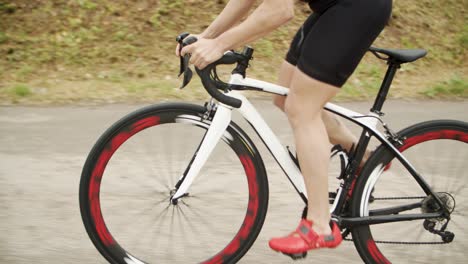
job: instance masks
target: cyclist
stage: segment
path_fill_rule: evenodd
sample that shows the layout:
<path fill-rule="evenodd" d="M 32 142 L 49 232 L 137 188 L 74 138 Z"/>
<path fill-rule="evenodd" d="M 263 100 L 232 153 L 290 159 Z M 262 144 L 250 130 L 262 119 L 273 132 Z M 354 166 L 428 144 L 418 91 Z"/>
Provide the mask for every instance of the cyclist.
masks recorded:
<path fill-rule="evenodd" d="M 328 199 L 328 171 L 330 142 L 340 144 L 349 150 L 356 139 L 335 117 L 322 111 L 323 106 L 332 99 L 350 76 L 369 47 L 382 30 L 389 18 L 393 0 L 307 0 L 313 12 L 306 20 L 295 36 L 280 71 L 279 84 L 291 88 L 287 97 L 276 96 L 274 103 L 286 113 L 294 133 L 295 143 L 308 196 L 308 209 L 306 219 L 301 220 L 297 229 L 288 236 L 271 239 L 269 244 L 272 249 L 288 254 L 299 254 L 315 248 L 338 246 L 342 240 L 339 228 L 330 218 Z M 181 54 L 191 53 L 191 63 L 201 69 L 220 58 L 225 51 L 239 47 L 262 37 L 292 19 L 294 15 L 294 0 L 265 0 L 243 21 L 239 23 L 253 6 L 256 0 L 247 0 L 241 1 L 233 0 L 228 2 L 225 8 L 204 32 L 198 35 L 198 41 L 182 49 Z"/>

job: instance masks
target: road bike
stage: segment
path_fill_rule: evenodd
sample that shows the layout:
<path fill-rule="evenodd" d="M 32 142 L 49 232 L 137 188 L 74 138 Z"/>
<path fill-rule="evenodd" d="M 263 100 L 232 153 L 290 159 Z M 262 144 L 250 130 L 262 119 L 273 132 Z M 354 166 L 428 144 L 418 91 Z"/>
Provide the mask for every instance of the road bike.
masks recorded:
<path fill-rule="evenodd" d="M 242 92 L 248 90 L 283 95 L 288 95 L 288 88 L 245 77 L 254 50 L 247 46 L 242 52 L 227 51 L 221 59 L 202 70 L 196 69 L 204 87 L 213 98 L 204 105 L 184 103 L 164 103 L 148 106 L 127 115 L 110 127 L 98 140 L 89 154 L 82 172 L 79 195 L 82 219 L 89 237 L 103 257 L 111 263 L 235 263 L 245 255 L 258 236 L 265 219 L 269 198 L 269 190 L 266 169 L 260 153 L 248 134 L 232 120 L 233 110 L 237 110 L 258 135 L 287 177 L 306 207 L 307 195 L 296 155 L 282 145 L 271 129 Z M 434 120 L 416 124 L 395 133 L 382 119 L 382 109 L 394 76 L 401 64 L 412 62 L 427 55 L 425 50 L 396 50 L 371 47 L 369 51 L 389 65 L 374 103 L 368 114 L 361 114 L 330 103 L 326 104 L 325 109 L 361 127 L 362 131 L 357 145 L 349 153 L 336 145 L 330 155 L 339 165 L 337 176 L 339 182 L 329 194 L 332 219 L 338 223 L 346 240 L 352 240 L 362 260 L 367 263 L 448 263 L 463 262 L 466 255 L 467 174 L 468 148 L 468 123 L 454 120 Z M 236 65 L 227 84 L 219 79 L 216 69 L 218 65 Z M 183 87 L 191 81 L 192 73 L 188 65 L 189 55 L 181 59 L 181 72 L 184 76 Z M 371 139 L 377 140 L 380 144 L 361 169 L 360 164 Z M 197 41 L 194 37 L 183 34 L 176 38 L 182 46 Z M 304 254 L 290 257 L 302 258 Z"/>

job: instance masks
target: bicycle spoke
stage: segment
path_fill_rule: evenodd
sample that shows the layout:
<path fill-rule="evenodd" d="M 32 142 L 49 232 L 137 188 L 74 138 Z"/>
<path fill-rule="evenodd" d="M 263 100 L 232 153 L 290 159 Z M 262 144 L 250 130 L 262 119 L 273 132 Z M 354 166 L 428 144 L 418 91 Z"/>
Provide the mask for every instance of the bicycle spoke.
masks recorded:
<path fill-rule="evenodd" d="M 176 207 L 177 213 L 180 217 L 178 217 L 179 221 L 179 230 L 181 230 L 182 237 L 187 238 L 189 238 L 187 231 L 186 233 L 186 228 L 182 221 L 182 218 L 186 217 L 185 215 L 184 217 L 184 213 L 182 209 L 179 205 L 174 206 Z"/>
<path fill-rule="evenodd" d="M 224 196 L 230 197 L 238 195 L 238 193 L 233 191 L 229 191 L 229 187 L 228 183 L 226 186 L 221 186 L 209 187 L 202 189 L 197 189 L 197 190 L 194 195 L 190 194 L 191 199 L 192 198 L 202 199 L 205 198 L 215 198 L 219 199 L 224 197 L 219 195 L 220 194 L 229 194 L 233 196 Z"/>
<path fill-rule="evenodd" d="M 158 142 L 158 146 L 162 146 L 164 153 L 168 153 L 168 155 L 160 155 L 156 158 L 161 160 L 157 163 L 160 164 L 160 163 L 164 164 L 169 164 L 168 159 L 172 160 L 173 157 L 170 155 L 169 151 L 172 147 L 172 145 L 168 144 L 167 145 L 164 138 L 157 137 L 161 140 Z M 180 176 L 178 175 L 172 175 L 167 166 L 162 166 L 162 170 L 160 174 L 164 176 L 165 185 L 168 189 L 172 189 L 174 185 L 172 181 L 173 181 L 172 177 Z"/>
<path fill-rule="evenodd" d="M 127 217 L 125 217 L 122 222 L 122 219 L 117 222 L 117 226 L 129 226 L 134 225 L 139 226 L 140 221 L 146 217 L 145 215 L 147 215 L 155 210 L 156 210 L 156 206 L 153 204 L 149 204 L 144 207 L 134 209 L 137 210 L 131 212 L 127 210 L 123 210 L 122 213 L 124 213 Z M 104 214 L 104 218 L 106 218 L 106 215 L 112 215 L 111 211 L 112 212 L 113 212 L 117 210 L 121 210 L 122 206 L 121 204 L 116 208 L 110 207 L 106 205 L 107 210 Z M 137 216 L 136 219 L 132 217 L 129 217 L 130 213 Z M 160 202 L 156 203 L 160 205 Z"/>
<path fill-rule="evenodd" d="M 136 229 L 134 230 L 140 230 L 144 232 L 138 232 L 136 233 L 140 234 L 136 239 L 136 246 L 139 248 L 143 248 L 148 245 L 147 244 L 147 240 L 149 239 L 151 240 L 153 236 L 151 236 L 155 233 L 153 228 L 158 226 L 159 222 L 163 220 L 165 216 L 161 217 L 161 215 L 159 216 L 155 216 L 154 220 L 152 217 L 147 220 L 147 224 L 143 224 L 140 220 L 139 222 Z"/>
<path fill-rule="evenodd" d="M 186 205 L 188 209 L 189 210 L 190 210 L 192 214 L 193 214 L 197 217 L 198 217 L 197 219 L 202 222 L 203 226 L 210 227 L 210 230 L 214 223 L 213 222 L 209 222 L 196 210 L 190 206 Z"/>
<path fill-rule="evenodd" d="M 468 187 L 468 183 L 464 183 L 466 184 L 462 184 L 457 187 L 453 192 L 450 193 L 453 195 L 466 194 L 466 192 L 462 192 L 462 190 L 466 189 Z"/>
<path fill-rule="evenodd" d="M 458 184 L 456 183 L 461 181 L 456 181 L 448 182 L 447 180 L 446 185 L 447 183 L 446 188 L 449 190 L 453 190 L 456 186 L 454 185 Z M 450 155 L 450 160 L 456 161 L 458 160 L 457 156 L 455 152 L 452 152 Z M 457 162 L 456 163 L 454 167 L 455 168 L 460 168 L 458 169 L 460 170 L 461 166 L 458 166 L 461 164 Z M 461 176 L 459 176 L 454 177 L 457 178 Z M 457 170 L 457 175 L 458 173 L 460 171 L 458 171 Z M 459 174 L 459 175 L 463 175 L 461 174 Z M 454 175 L 449 175 L 452 176 Z"/>
<path fill-rule="evenodd" d="M 140 150 L 139 161 L 140 163 L 142 158 L 146 161 L 142 162 L 147 166 L 143 166 L 143 169 L 145 169 L 147 177 L 145 177 L 145 180 L 141 181 L 135 181 L 140 184 L 141 184 L 149 182 L 154 182 L 158 184 L 164 188 L 164 190 L 170 190 L 170 187 L 168 182 L 163 182 L 159 177 L 155 177 L 157 174 L 158 176 L 157 172 L 153 166 L 154 163 L 155 165 L 154 157 L 150 154 L 151 152 L 149 148 L 149 145 L 142 143 L 142 147 L 137 149 L 137 151 Z"/>
<path fill-rule="evenodd" d="M 179 205 L 178 207 L 179 211 L 181 214 L 183 220 L 185 220 L 188 225 L 199 234 L 200 232 L 198 231 L 198 227 L 192 224 L 192 221 L 190 219 Z"/>
<path fill-rule="evenodd" d="M 456 229 L 461 230 L 463 230 L 465 225 L 467 224 L 463 223 L 459 223 L 455 221 L 451 220 L 453 221 L 450 221 L 449 226 L 449 231 L 450 229 L 450 225 L 452 225 L 456 227 Z"/>
<path fill-rule="evenodd" d="M 153 248 L 160 248 L 158 247 L 157 247 L 160 236 L 161 230 L 163 227 L 164 226 L 160 223 L 165 219 L 169 212 L 169 209 L 171 205 L 168 205 L 160 215 L 154 222 L 156 223 L 154 224 L 157 228 L 158 229 L 154 230 L 154 233 L 157 234 L 157 238 L 155 242 L 154 243 L 155 247 Z"/>
<path fill-rule="evenodd" d="M 463 180 L 466 175 L 466 160 L 468 160 L 468 152 L 462 153 L 456 153 L 455 151 L 451 154 L 453 154 L 453 160 L 458 161 L 454 167 L 459 169 L 455 172 L 454 177 L 455 175 L 455 179 L 453 182 L 454 185 L 457 185 L 464 182 L 464 180 Z M 454 187 L 456 186 L 451 186 L 451 190 L 452 189 L 456 188 Z"/>
<path fill-rule="evenodd" d="M 457 206 L 454 212 L 453 211 L 453 215 L 458 216 L 467 216 L 468 214 L 467 215 L 468 206 L 458 205 Z"/>
<path fill-rule="evenodd" d="M 198 237 L 199 240 L 205 240 L 205 236 L 202 236 L 200 235 L 204 233 L 200 231 L 200 226 L 194 225 L 191 220 L 182 209 L 183 208 L 180 208 L 180 212 L 181 212 L 183 218 L 188 226 L 194 231 L 195 237 Z M 199 243 L 204 244 L 208 241 L 199 241 Z"/>
<path fill-rule="evenodd" d="M 166 252 L 170 253 L 169 254 L 169 256 L 173 257 L 174 255 L 174 245 L 173 241 L 174 237 L 173 235 L 169 235 L 167 243 L 168 250 Z M 170 234 L 174 234 L 174 224 L 175 208 L 177 206 L 171 206 L 172 208 L 171 213 L 171 217 L 169 227 Z M 173 259 L 172 257 L 171 261 Z"/>

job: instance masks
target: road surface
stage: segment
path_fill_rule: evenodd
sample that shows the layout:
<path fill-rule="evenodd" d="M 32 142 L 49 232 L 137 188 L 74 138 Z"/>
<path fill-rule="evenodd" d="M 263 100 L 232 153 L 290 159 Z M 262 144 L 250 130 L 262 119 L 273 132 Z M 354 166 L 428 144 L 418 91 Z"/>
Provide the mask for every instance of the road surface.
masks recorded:
<path fill-rule="evenodd" d="M 141 105 L 107 105 L 103 106 L 42 107 L 0 107 L 0 263 L 105 263 L 90 241 L 84 229 L 79 212 L 78 195 L 78 188 L 82 167 L 89 151 L 101 133 L 114 122 L 127 113 L 141 107 Z M 284 234 L 292 230 L 298 222 L 297 216 L 290 213 L 300 211 L 300 205 L 294 206 L 298 198 L 291 187 L 283 187 L 288 183 L 281 171 L 264 147 L 259 147 L 266 164 L 270 185 L 270 205 L 265 225 L 256 242 L 240 263 L 293 263 L 291 259 L 271 251 L 266 243 L 270 237 Z M 468 101 L 450 102 L 424 101 L 388 101 L 384 107 L 385 119 L 395 131 L 410 124 L 431 119 L 446 118 L 468 121 Z M 333 251 L 327 250 L 310 253 L 304 263 L 361 263 L 352 243 L 346 241 L 341 247 Z M 282 141 L 292 142 L 291 136 L 286 117 L 272 106 L 270 102 L 258 100 L 254 103 Z M 362 113 L 368 112 L 371 102 L 358 103 L 345 103 L 341 105 Z M 257 144 L 261 144 L 256 136 L 252 136 Z"/>

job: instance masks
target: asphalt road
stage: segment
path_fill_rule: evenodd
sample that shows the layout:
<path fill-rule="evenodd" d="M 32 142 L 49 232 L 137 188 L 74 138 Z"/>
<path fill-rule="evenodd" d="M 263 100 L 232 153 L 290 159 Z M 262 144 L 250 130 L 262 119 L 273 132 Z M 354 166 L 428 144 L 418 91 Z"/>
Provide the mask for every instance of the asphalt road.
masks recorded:
<path fill-rule="evenodd" d="M 89 151 L 101 133 L 114 122 L 131 111 L 141 107 L 141 105 L 106 105 L 108 106 L 58 107 L 0 107 L 0 263 L 105 263 L 88 238 L 81 220 L 78 201 L 78 188 L 82 167 Z M 290 232 L 297 224 L 297 214 L 301 209 L 296 195 L 286 179 L 265 148 L 261 147 L 258 138 L 253 136 L 258 145 L 266 164 L 270 186 L 270 204 L 266 221 L 258 239 L 240 263 L 292 263 L 291 259 L 271 251 L 267 244 L 268 238 Z M 385 119 L 395 131 L 413 123 L 433 119 L 455 119 L 468 121 L 468 101 L 452 102 L 424 101 L 389 101 L 384 108 Z M 304 263 L 361 263 L 352 243 L 346 242 L 336 250 L 326 250 L 310 253 Z M 291 144 L 292 138 L 285 116 L 277 110 L 267 101 L 256 101 L 255 105 L 282 141 Z M 372 103 L 345 103 L 341 105 L 359 112 L 367 112 Z"/>

